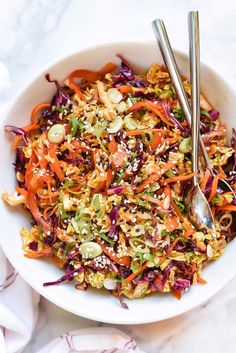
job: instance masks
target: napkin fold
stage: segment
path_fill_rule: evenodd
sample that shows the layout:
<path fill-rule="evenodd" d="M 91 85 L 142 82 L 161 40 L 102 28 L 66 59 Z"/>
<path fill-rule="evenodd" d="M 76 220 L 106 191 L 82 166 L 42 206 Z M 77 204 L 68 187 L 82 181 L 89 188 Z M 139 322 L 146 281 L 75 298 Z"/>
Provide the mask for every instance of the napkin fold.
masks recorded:
<path fill-rule="evenodd" d="M 0 248 L 0 325 L 2 333 L 0 341 L 0 352 L 4 351 L 1 345 L 4 337 L 5 344 L 7 348 L 7 353 L 15 353 L 20 351 L 29 341 L 36 323 L 38 315 L 39 294 L 37 293 L 22 279 L 11 265 L 5 256 L 2 250 Z"/>
<path fill-rule="evenodd" d="M 37 353 L 145 353 L 139 349 L 137 343 L 131 338 L 122 332 L 114 328 L 106 327 L 94 327 L 96 328 L 83 329 L 67 333 L 55 339 Z"/>

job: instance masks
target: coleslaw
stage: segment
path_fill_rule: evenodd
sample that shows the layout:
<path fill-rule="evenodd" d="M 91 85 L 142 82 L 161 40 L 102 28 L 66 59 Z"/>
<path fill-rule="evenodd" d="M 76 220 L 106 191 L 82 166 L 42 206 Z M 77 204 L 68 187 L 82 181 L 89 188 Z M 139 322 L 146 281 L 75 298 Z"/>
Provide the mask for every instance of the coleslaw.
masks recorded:
<path fill-rule="evenodd" d="M 118 298 L 123 306 L 128 308 L 122 299 L 122 294 L 131 299 L 144 297 L 153 292 L 170 292 L 178 298 L 193 285 L 206 282 L 202 277 L 202 269 L 211 261 L 221 256 L 227 244 L 235 235 L 233 214 L 236 210 L 236 200 L 233 193 L 223 191 L 218 184 L 219 178 L 226 178 L 236 192 L 236 133 L 233 129 L 232 146 L 227 146 L 227 132 L 219 117 L 219 113 L 201 95 L 201 134 L 213 166 L 218 173 L 214 178 L 202 162 L 199 174 L 201 188 L 209 201 L 215 220 L 216 236 L 205 229 L 197 229 L 187 218 L 185 196 L 193 176 L 191 165 L 191 134 L 166 68 L 153 64 L 146 73 L 136 74 L 130 64 L 119 54 L 121 62 L 119 69 L 111 62 L 98 71 L 78 70 L 71 73 L 62 85 L 45 75 L 50 84 L 56 84 L 56 93 L 50 102 L 39 103 L 32 111 L 30 124 L 22 128 L 7 125 L 5 129 L 15 134 L 13 146 L 16 152 L 15 168 L 17 185 L 13 194 L 3 193 L 4 200 L 12 206 L 23 205 L 33 216 L 32 228 L 21 230 L 25 256 L 31 259 L 47 256 L 66 273 L 61 278 L 43 285 L 48 286 L 73 280 L 77 290 L 85 290 L 90 286 L 100 289 L 104 288 Z M 184 85 L 189 98 L 191 94 L 189 82 L 185 80 Z"/>

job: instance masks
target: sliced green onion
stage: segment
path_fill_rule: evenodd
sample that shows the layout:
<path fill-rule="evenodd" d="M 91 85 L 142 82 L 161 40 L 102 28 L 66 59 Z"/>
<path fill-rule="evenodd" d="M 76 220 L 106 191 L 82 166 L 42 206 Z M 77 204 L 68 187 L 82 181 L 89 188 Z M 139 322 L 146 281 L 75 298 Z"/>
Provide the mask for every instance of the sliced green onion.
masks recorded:
<path fill-rule="evenodd" d="M 142 225 L 137 224 L 131 229 L 130 236 L 133 237 L 138 237 L 144 234 L 145 232 L 145 227 Z"/>
<path fill-rule="evenodd" d="M 64 125 L 60 124 L 56 124 L 52 126 L 51 127 L 48 131 L 48 140 L 53 143 L 58 143 L 62 142 L 65 138 L 65 134 L 66 134 Z"/>
<path fill-rule="evenodd" d="M 113 103 L 116 104 L 120 102 L 122 100 L 123 96 L 120 91 L 119 91 L 115 88 L 110 88 L 107 92 L 108 99 Z"/>
<path fill-rule="evenodd" d="M 142 240 L 138 238 L 131 238 L 129 241 L 130 245 L 136 252 L 147 253 L 149 252 L 149 248 L 145 242 L 145 241 Z"/>
<path fill-rule="evenodd" d="M 58 209 L 60 213 L 60 217 L 62 221 L 63 220 L 69 218 L 70 216 L 71 215 L 67 214 L 63 206 L 61 204 L 60 206 L 59 204 Z"/>
<path fill-rule="evenodd" d="M 127 115 L 124 119 L 124 123 L 126 128 L 130 130 L 134 130 L 138 128 L 138 125 L 136 121 L 132 118 L 128 116 Z"/>
<path fill-rule="evenodd" d="M 78 129 L 81 130 L 83 130 L 84 126 L 82 122 L 78 121 L 78 119 L 77 118 L 74 118 L 70 119 L 71 134 L 73 138 L 74 137 L 75 137 L 77 133 Z"/>
<path fill-rule="evenodd" d="M 100 245 L 94 242 L 86 242 L 82 244 L 81 244 L 79 248 L 79 250 L 81 254 L 84 258 L 94 258 L 101 255 L 103 251 Z"/>
<path fill-rule="evenodd" d="M 92 205 L 95 210 L 96 214 L 98 218 L 101 218 L 103 215 L 101 208 L 100 202 L 100 198 L 102 198 L 102 195 L 98 194 L 94 194 L 92 200 Z"/>
<path fill-rule="evenodd" d="M 127 104 L 123 101 L 122 101 L 116 105 L 116 108 L 119 113 L 123 113 L 124 112 L 128 109 Z"/>
<path fill-rule="evenodd" d="M 104 284 L 104 288 L 106 288 L 108 290 L 114 290 L 116 289 L 118 285 L 117 280 L 115 280 L 111 278 L 106 278 L 104 281 L 103 286 Z"/>
<path fill-rule="evenodd" d="M 110 124 L 109 128 L 107 128 L 108 133 L 117 133 L 121 128 L 123 124 L 123 121 L 121 117 L 120 116 L 116 116 L 118 117 L 115 117 L 113 121 Z"/>
<path fill-rule="evenodd" d="M 72 194 L 78 195 L 80 192 L 73 191 L 69 188 L 76 185 L 77 184 L 73 181 L 68 181 L 62 185 L 62 188 L 66 190 Z"/>
<path fill-rule="evenodd" d="M 217 196 L 213 197 L 211 201 L 213 205 L 216 204 L 217 206 L 221 206 L 223 202 L 223 200 L 222 196 L 218 194 L 219 195 L 215 195 Z"/>
<path fill-rule="evenodd" d="M 137 272 L 142 267 L 144 255 L 140 252 L 133 258 L 133 259 L 131 263 L 131 267 L 130 267 L 133 273 Z"/>
<path fill-rule="evenodd" d="M 65 259 L 67 254 L 72 246 L 73 246 L 74 242 L 71 242 L 67 244 L 63 252 L 62 256 L 62 260 L 64 260 Z"/>
<path fill-rule="evenodd" d="M 185 115 L 182 109 L 183 108 L 179 108 L 173 111 L 173 113 L 175 118 L 176 118 L 181 122 L 183 122 L 185 119 Z"/>
<path fill-rule="evenodd" d="M 177 198 L 173 198 L 173 199 L 175 203 L 180 209 L 182 211 L 186 210 L 185 209 L 185 205 L 181 202 L 176 199 Z"/>
<path fill-rule="evenodd" d="M 101 124 L 97 122 L 95 126 L 94 125 L 94 129 L 93 132 L 95 136 L 100 137 L 103 133 L 105 131 L 105 127 Z"/>
<path fill-rule="evenodd" d="M 176 176 L 175 175 L 171 170 L 169 170 L 165 172 L 165 174 L 168 178 L 172 178 Z"/>
<path fill-rule="evenodd" d="M 101 233 L 98 234 L 100 238 L 109 243 L 112 245 L 116 244 L 114 243 L 116 242 L 106 236 L 105 234 L 99 234 Z"/>
<path fill-rule="evenodd" d="M 208 111 L 207 111 L 202 108 L 201 107 L 200 114 L 206 116 L 206 117 L 210 117 L 210 115 Z"/>
<path fill-rule="evenodd" d="M 183 153 L 187 153 L 191 152 L 192 148 L 192 138 L 190 137 L 186 137 L 188 138 L 184 138 L 181 142 L 179 146 L 179 151 Z"/>

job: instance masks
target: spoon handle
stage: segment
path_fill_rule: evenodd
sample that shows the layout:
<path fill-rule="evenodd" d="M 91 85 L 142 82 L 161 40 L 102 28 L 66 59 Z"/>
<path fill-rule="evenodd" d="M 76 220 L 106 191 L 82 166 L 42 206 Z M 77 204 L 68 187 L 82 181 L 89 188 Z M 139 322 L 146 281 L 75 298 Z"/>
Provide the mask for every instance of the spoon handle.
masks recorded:
<path fill-rule="evenodd" d="M 192 132 L 192 167 L 193 173 L 197 174 L 199 166 L 199 137 L 200 115 L 200 53 L 199 32 L 199 28 L 198 11 L 191 11 L 189 14 L 189 19 L 188 23 L 189 27 L 189 46 L 190 68 L 191 96 L 191 110 L 192 122 L 191 126 Z M 198 184 L 198 178 L 196 174 L 193 178 L 194 185 Z"/>
<path fill-rule="evenodd" d="M 189 126 L 191 126 L 191 110 L 189 102 L 185 91 L 183 85 L 178 68 L 168 36 L 166 30 L 163 20 L 159 19 L 155 19 L 152 23 L 157 42 L 159 46 L 166 66 L 169 72 L 172 82 L 173 82 L 178 99 L 186 117 Z M 214 172 L 209 158 L 205 147 L 201 137 L 200 138 L 200 145 L 201 149 L 206 165 L 210 170 L 213 174 Z"/>

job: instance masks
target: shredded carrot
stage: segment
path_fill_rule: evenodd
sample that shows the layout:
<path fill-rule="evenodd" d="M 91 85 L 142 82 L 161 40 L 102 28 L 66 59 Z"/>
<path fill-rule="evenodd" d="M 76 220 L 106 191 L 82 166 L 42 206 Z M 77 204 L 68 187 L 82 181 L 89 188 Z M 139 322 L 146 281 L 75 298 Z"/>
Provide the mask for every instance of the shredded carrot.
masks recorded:
<path fill-rule="evenodd" d="M 181 212 L 179 208 L 176 204 L 174 200 L 171 198 L 170 199 L 170 203 L 179 219 L 183 222 L 184 221 L 184 217 Z"/>
<path fill-rule="evenodd" d="M 175 246 L 179 240 L 181 240 L 180 236 L 179 238 L 178 236 L 171 244 L 171 245 L 168 252 L 167 251 L 167 256 L 171 254 Z"/>
<path fill-rule="evenodd" d="M 192 178 L 195 174 L 196 173 L 191 173 L 187 175 L 176 176 L 176 177 L 167 178 L 161 181 L 162 186 L 163 184 L 165 185 L 166 183 L 170 183 L 180 181 L 184 181 Z"/>
<path fill-rule="evenodd" d="M 146 263 L 144 263 L 138 271 L 133 273 L 126 278 L 125 281 L 128 284 L 129 283 L 141 273 L 145 271 L 148 267 Z"/>
<path fill-rule="evenodd" d="M 142 195 L 142 199 L 146 200 L 147 201 L 155 204 L 161 207 L 163 207 L 164 201 L 165 200 L 160 200 L 156 198 L 146 195 Z"/>
<path fill-rule="evenodd" d="M 166 230 L 171 232 L 175 230 L 179 225 L 179 221 L 177 217 L 173 215 L 169 216 L 166 223 L 165 222 Z"/>
<path fill-rule="evenodd" d="M 208 282 L 202 278 L 203 277 L 197 276 L 197 281 L 202 284 L 206 284 Z"/>
<path fill-rule="evenodd" d="M 81 144 L 81 142 L 74 140 L 72 140 L 71 143 L 75 148 L 78 148 L 78 150 L 89 152 L 93 152 L 93 150 L 89 147 Z"/>
<path fill-rule="evenodd" d="M 211 201 L 216 194 L 217 192 L 218 182 L 221 176 L 220 175 L 216 175 L 213 179 L 211 191 L 208 199 L 208 202 L 212 202 Z"/>
<path fill-rule="evenodd" d="M 127 131 L 124 133 L 128 136 L 136 136 L 144 134 L 147 130 L 133 130 L 131 131 Z"/>
<path fill-rule="evenodd" d="M 12 144 L 12 147 L 15 151 L 17 149 L 20 141 L 21 141 L 22 137 L 21 135 L 19 135 L 15 136 L 15 137 Z"/>
<path fill-rule="evenodd" d="M 151 145 L 151 150 L 154 151 L 159 147 L 162 142 L 163 138 L 162 137 L 162 133 L 161 135 L 160 131 L 154 131 L 153 134 L 153 143 Z"/>
<path fill-rule="evenodd" d="M 99 193 L 104 191 L 106 187 L 106 182 L 105 180 L 101 182 L 93 189 L 93 193 Z"/>
<path fill-rule="evenodd" d="M 123 85 L 124 86 L 118 86 L 117 88 L 122 94 L 127 93 L 132 93 L 133 91 L 132 87 L 131 86 L 127 86 Z"/>
<path fill-rule="evenodd" d="M 217 210 L 228 211 L 236 212 L 236 205 L 235 205 L 227 204 L 229 205 L 224 205 L 217 208 Z"/>
<path fill-rule="evenodd" d="M 73 71 L 69 76 L 69 79 L 80 78 L 82 78 L 90 82 L 94 82 L 98 80 L 102 77 L 109 73 L 113 72 L 117 67 L 117 65 L 113 63 L 107 63 L 106 65 L 99 70 L 98 71 L 94 71 L 83 69 Z"/>
<path fill-rule="evenodd" d="M 74 83 L 72 78 L 68 78 L 67 83 L 66 81 L 67 86 L 73 90 L 79 97 L 82 100 L 84 100 L 84 95 L 81 91 L 80 87 Z"/>
<path fill-rule="evenodd" d="M 25 174 L 25 185 L 27 189 L 30 187 L 30 182 L 32 178 L 33 174 L 32 168 L 33 170 L 33 165 L 36 163 L 37 159 L 36 155 L 33 150 L 32 153 L 28 163 L 27 164 Z"/>
<path fill-rule="evenodd" d="M 110 153 L 113 154 L 117 152 L 118 148 L 118 146 L 113 135 L 110 136 L 111 140 L 108 144 L 108 148 Z"/>
<path fill-rule="evenodd" d="M 51 255 L 51 249 L 49 248 L 45 248 L 47 249 L 42 249 L 44 250 L 40 251 L 29 253 L 24 254 L 25 257 L 35 259 L 33 258 L 38 258 L 43 256 L 47 256 Z"/>
<path fill-rule="evenodd" d="M 178 290 L 173 288 L 171 290 L 172 295 L 174 296 L 179 300 L 180 300 L 182 296 L 181 291 L 182 290 Z"/>
<path fill-rule="evenodd" d="M 215 217 L 216 211 L 216 207 L 214 206 L 212 206 L 211 209 L 213 217 Z"/>
<path fill-rule="evenodd" d="M 113 181 L 115 176 L 115 171 L 111 170 L 113 169 L 108 169 L 107 174 L 106 186 L 106 190 L 109 189 L 109 188 Z"/>
<path fill-rule="evenodd" d="M 98 73 L 102 76 L 105 76 L 106 74 L 111 73 L 117 69 L 117 65 L 111 62 L 108 62 L 106 65 L 99 70 L 98 69 Z"/>
<path fill-rule="evenodd" d="M 23 188 L 21 188 L 17 186 L 15 188 L 16 192 L 24 196 L 27 196 L 27 191 Z"/>
<path fill-rule="evenodd" d="M 43 109 L 48 108 L 50 107 L 50 103 L 46 102 L 42 102 L 44 103 L 37 104 L 32 111 L 31 116 L 31 123 L 33 124 L 37 124 L 37 116 L 39 112 Z"/>
<path fill-rule="evenodd" d="M 227 176 L 224 171 L 221 165 L 219 164 L 218 166 L 220 174 L 222 179 L 226 179 L 227 177 Z"/>
<path fill-rule="evenodd" d="M 58 196 L 60 193 L 60 191 L 50 192 L 50 196 L 49 193 L 45 194 L 39 193 L 37 190 L 37 193 L 41 199 L 47 199 L 51 198 L 51 199 Z"/>
<path fill-rule="evenodd" d="M 208 153 L 210 156 L 214 154 L 215 154 L 215 153 L 217 149 L 216 145 L 215 144 L 211 144 L 210 149 L 208 152 Z"/>
<path fill-rule="evenodd" d="M 130 257 L 126 256 L 120 257 L 117 256 L 114 251 L 110 251 L 107 247 L 101 240 L 97 238 L 96 240 L 100 245 L 104 253 L 112 260 L 116 263 L 120 265 L 122 265 L 128 268 L 130 267 L 131 261 Z"/>
<path fill-rule="evenodd" d="M 43 214 L 44 218 L 47 219 L 51 217 L 56 211 L 58 207 L 58 205 L 57 203 L 54 207 L 50 206 L 44 209 Z M 48 213 L 48 212 L 50 209 L 51 211 Z"/>
<path fill-rule="evenodd" d="M 207 168 L 206 170 L 203 178 L 200 185 L 201 190 L 204 191 L 206 187 L 208 181 L 211 174 L 211 171 Z"/>
<path fill-rule="evenodd" d="M 162 168 L 163 169 L 159 171 L 155 173 L 154 173 L 137 187 L 135 191 L 137 193 L 139 193 L 143 191 L 148 185 L 153 183 L 155 181 L 159 179 L 162 175 L 163 174 L 168 170 L 172 168 L 174 164 L 170 162 L 169 162 L 165 164 L 166 165 Z"/>
<path fill-rule="evenodd" d="M 130 108 L 129 112 L 135 112 L 141 109 L 146 109 L 151 110 L 151 111 L 156 113 L 156 114 L 165 124 L 170 126 L 174 126 L 175 125 L 171 122 L 169 120 L 165 115 L 163 108 L 161 106 L 149 101 L 148 102 L 140 101 L 136 103 Z"/>
<path fill-rule="evenodd" d="M 177 142 L 179 138 L 177 137 L 179 136 L 174 136 L 176 137 L 171 137 L 173 138 L 169 137 L 167 138 L 162 140 L 162 144 L 166 143 L 167 145 L 168 143 L 168 147 L 169 146 Z"/>
<path fill-rule="evenodd" d="M 60 162 L 57 157 L 56 154 L 57 146 L 55 145 L 51 145 L 51 147 L 49 149 L 48 153 L 52 161 L 49 161 L 49 164 L 52 171 L 57 175 L 58 179 L 62 182 L 64 179 L 65 178 L 64 173 L 60 166 Z"/>
<path fill-rule="evenodd" d="M 29 189 L 27 195 L 27 205 L 31 212 L 34 218 L 40 225 L 45 231 L 49 231 L 51 228 L 50 224 L 46 221 L 44 219 L 42 215 L 39 210 L 34 191 L 31 189 Z"/>
<path fill-rule="evenodd" d="M 186 231 L 184 232 L 183 237 L 187 238 L 196 232 L 195 228 L 192 225 L 188 220 L 189 219 L 185 218 L 183 224 L 184 222 L 184 227 Z"/>

